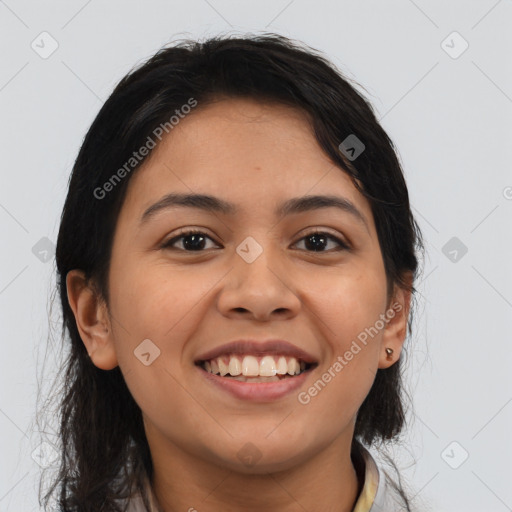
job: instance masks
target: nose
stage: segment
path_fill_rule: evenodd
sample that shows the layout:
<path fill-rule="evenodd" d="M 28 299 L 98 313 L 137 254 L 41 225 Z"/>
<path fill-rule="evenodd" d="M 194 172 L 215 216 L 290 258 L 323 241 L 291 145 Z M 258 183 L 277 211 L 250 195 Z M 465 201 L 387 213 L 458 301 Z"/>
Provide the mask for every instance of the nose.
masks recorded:
<path fill-rule="evenodd" d="M 262 322 L 274 319 L 290 319 L 297 315 L 301 307 L 301 302 L 298 296 L 290 271 L 284 270 L 286 266 L 285 262 L 279 259 L 278 250 L 273 251 L 267 248 L 253 261 L 249 263 L 235 252 L 233 259 L 233 268 L 225 278 L 225 285 L 222 289 L 218 298 L 217 305 L 220 312 L 225 316 L 233 318 L 246 317 Z"/>

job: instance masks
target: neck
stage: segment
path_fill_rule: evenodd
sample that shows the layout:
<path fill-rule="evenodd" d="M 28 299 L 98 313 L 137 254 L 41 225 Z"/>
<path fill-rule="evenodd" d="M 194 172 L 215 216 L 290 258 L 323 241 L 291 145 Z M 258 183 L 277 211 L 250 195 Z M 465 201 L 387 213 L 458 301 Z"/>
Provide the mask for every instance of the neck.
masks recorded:
<path fill-rule="evenodd" d="M 251 473 L 234 470 L 198 457 L 168 443 L 161 443 L 155 435 L 148 436 L 154 466 L 153 489 L 162 512 L 186 511 L 195 512 L 217 512 L 221 510 L 243 510 L 247 512 L 259 512 L 263 510 L 270 512 L 293 512 L 307 510 L 319 510 L 337 512 L 352 512 L 362 485 L 359 480 L 350 455 L 352 436 L 350 431 L 347 436 L 342 436 L 320 451 L 309 456 L 303 455 L 297 464 L 284 470 L 276 471 L 270 467 L 266 470 L 252 468 Z"/>

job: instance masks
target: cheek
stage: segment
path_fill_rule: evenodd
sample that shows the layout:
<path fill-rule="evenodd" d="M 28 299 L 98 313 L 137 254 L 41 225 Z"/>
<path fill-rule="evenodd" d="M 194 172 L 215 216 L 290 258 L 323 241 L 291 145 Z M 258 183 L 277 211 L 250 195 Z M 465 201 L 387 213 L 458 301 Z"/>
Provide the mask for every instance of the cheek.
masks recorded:
<path fill-rule="evenodd" d="M 297 416 L 302 413 L 305 418 L 311 419 L 316 428 L 306 429 L 306 436 L 311 437 L 310 442 L 314 443 L 315 439 L 331 439 L 335 437 L 349 425 L 354 423 L 358 411 L 365 398 L 370 390 L 373 383 L 375 374 L 362 359 L 357 360 L 356 357 L 345 365 L 332 363 L 324 370 L 318 373 L 315 380 L 312 379 L 309 387 L 301 391 L 297 398 L 299 403 Z"/>
<path fill-rule="evenodd" d="M 219 276 L 210 271 L 192 273 L 189 269 L 176 269 L 162 264 L 140 265 L 117 267 L 117 272 L 111 275 L 111 311 L 113 316 L 114 340 L 120 366 L 131 371 L 133 366 L 137 367 L 140 363 L 134 356 L 134 352 L 144 340 L 149 339 L 161 353 L 155 361 L 155 366 L 164 366 L 175 375 L 181 374 L 186 343 L 200 326 L 211 305 L 208 295 L 219 281 Z"/>
<path fill-rule="evenodd" d="M 347 421 L 355 414 L 372 386 L 378 366 L 380 351 L 380 344 L 385 326 L 380 316 L 385 313 L 386 301 L 386 283 L 384 274 L 369 272 L 348 275 L 324 281 L 314 296 L 310 295 L 315 314 L 321 321 L 316 322 L 319 331 L 318 335 L 326 340 L 323 363 L 312 386 L 307 389 L 298 402 L 310 408 L 313 413 L 337 423 L 343 418 Z"/>
<path fill-rule="evenodd" d="M 194 278 L 190 272 L 181 271 L 160 265 L 134 265 L 130 268 L 125 262 L 125 266 L 118 266 L 116 272 L 111 274 L 111 309 L 113 317 L 114 339 L 119 364 L 130 392 L 139 406 L 152 422 L 161 420 L 164 428 L 166 404 L 174 410 L 180 410 L 180 420 L 174 428 L 180 433 L 183 425 L 199 430 L 208 422 L 199 404 L 193 400 L 183 387 L 188 369 L 184 367 L 183 356 L 186 342 L 200 323 L 200 318 L 205 316 L 204 306 L 201 301 L 219 280 L 211 272 Z M 143 356 L 145 352 L 149 354 L 145 365 Z"/>
<path fill-rule="evenodd" d="M 340 275 L 332 275 L 320 280 L 311 281 L 307 289 L 316 291 L 312 293 L 307 291 L 311 306 L 322 321 L 317 324 L 323 328 L 326 339 L 331 341 L 330 345 L 334 350 L 343 352 L 349 348 L 352 340 L 356 339 L 362 333 L 376 324 L 381 314 L 385 312 L 386 302 L 386 284 L 385 275 L 369 271 Z"/>
<path fill-rule="evenodd" d="M 121 267 L 111 277 L 112 295 L 112 310 L 125 320 L 139 335 L 147 335 L 152 334 L 160 337 L 171 329 L 176 322 L 187 315 L 204 295 L 211 289 L 215 281 L 209 273 L 199 276 L 189 270 L 173 268 L 160 264 L 145 265 L 140 264 L 125 267 L 124 271 Z"/>

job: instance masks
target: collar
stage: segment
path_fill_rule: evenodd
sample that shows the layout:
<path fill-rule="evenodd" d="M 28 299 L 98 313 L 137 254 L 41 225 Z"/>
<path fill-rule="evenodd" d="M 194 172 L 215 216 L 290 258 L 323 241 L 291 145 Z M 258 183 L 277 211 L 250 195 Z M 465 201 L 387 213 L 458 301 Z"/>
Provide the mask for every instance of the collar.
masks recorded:
<path fill-rule="evenodd" d="M 370 452 L 363 446 L 359 443 L 357 452 L 355 452 L 355 457 L 354 464 L 357 468 L 358 463 L 360 468 L 359 474 L 364 472 L 363 476 L 364 480 L 362 489 L 356 502 L 353 512 L 369 512 L 373 507 L 379 488 L 383 483 L 380 477 L 378 467 Z"/>

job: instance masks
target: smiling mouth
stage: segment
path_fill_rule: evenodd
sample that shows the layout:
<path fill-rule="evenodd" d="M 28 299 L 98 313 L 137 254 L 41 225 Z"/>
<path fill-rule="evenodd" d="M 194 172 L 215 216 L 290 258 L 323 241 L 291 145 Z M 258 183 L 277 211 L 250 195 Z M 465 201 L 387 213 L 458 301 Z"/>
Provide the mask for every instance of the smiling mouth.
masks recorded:
<path fill-rule="evenodd" d="M 262 357 L 251 355 L 245 355 L 243 356 L 234 354 L 217 357 L 206 361 L 198 361 L 196 364 L 208 373 L 232 380 L 244 382 L 257 383 L 277 382 L 284 379 L 289 379 L 310 371 L 317 366 L 317 363 L 308 363 L 300 359 L 293 357 L 281 355 L 266 355 Z"/>

